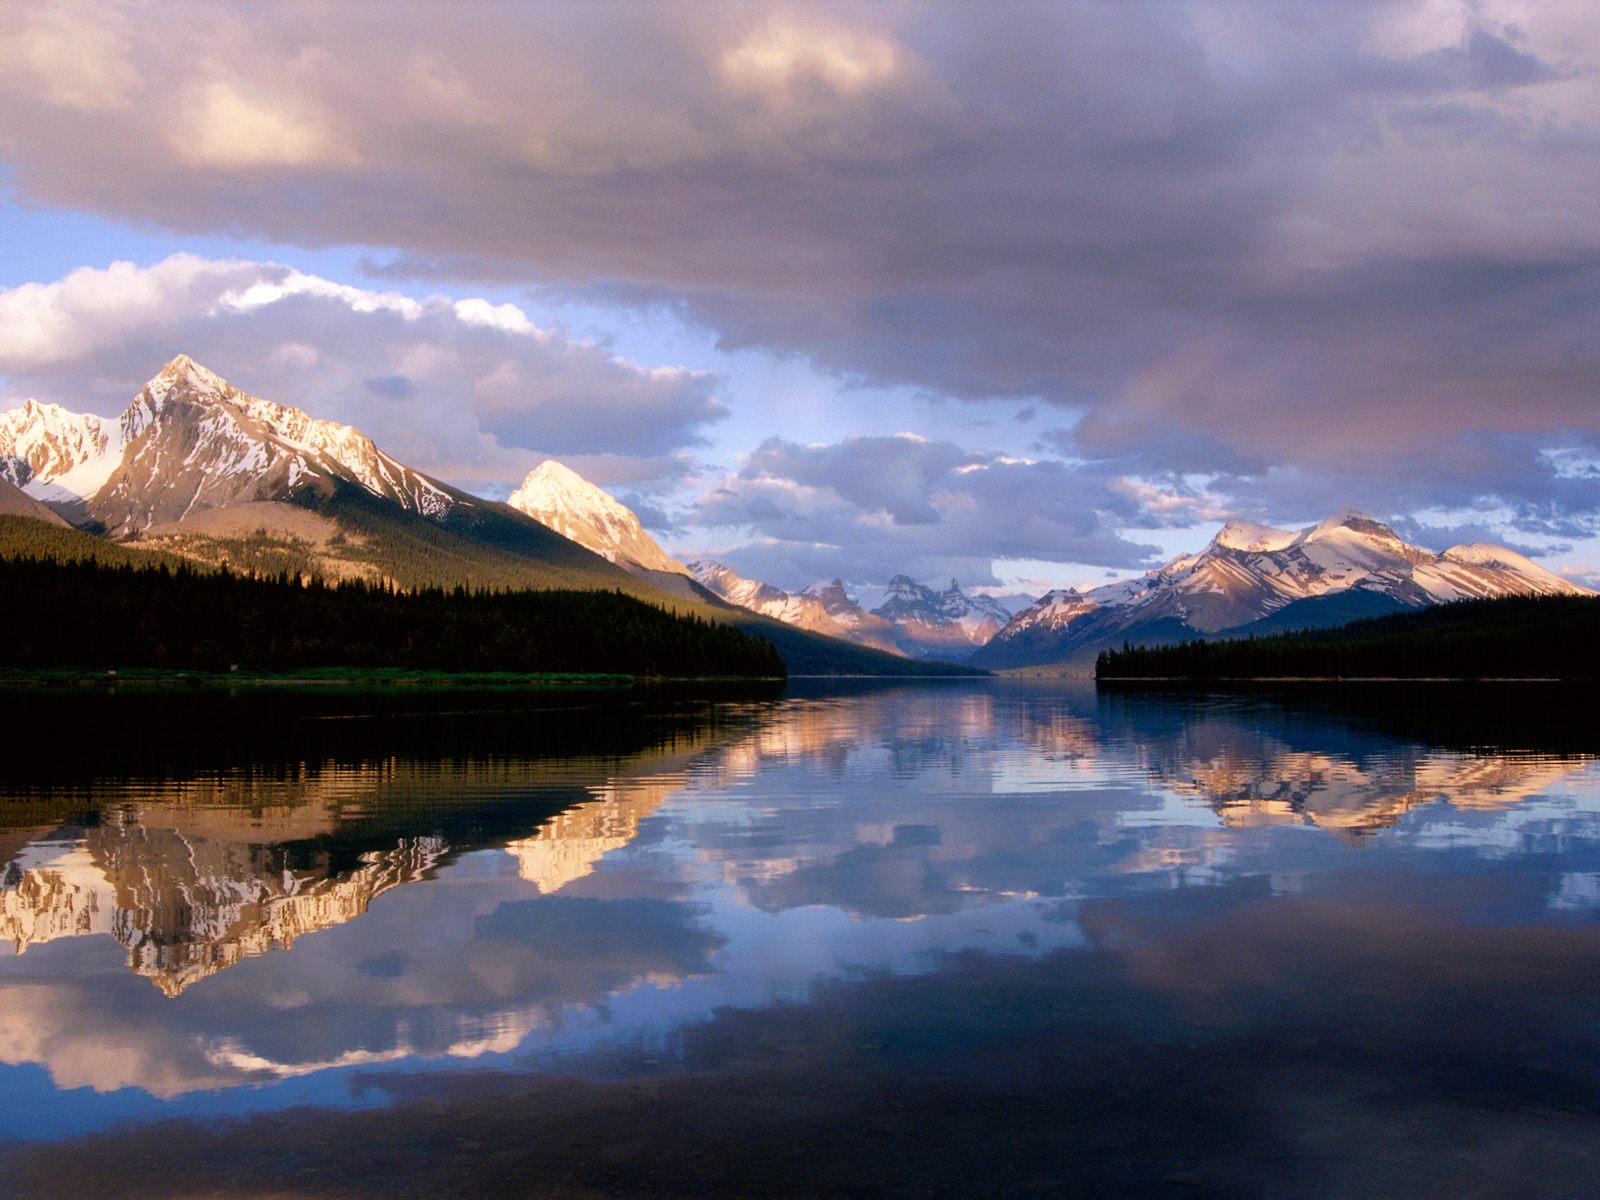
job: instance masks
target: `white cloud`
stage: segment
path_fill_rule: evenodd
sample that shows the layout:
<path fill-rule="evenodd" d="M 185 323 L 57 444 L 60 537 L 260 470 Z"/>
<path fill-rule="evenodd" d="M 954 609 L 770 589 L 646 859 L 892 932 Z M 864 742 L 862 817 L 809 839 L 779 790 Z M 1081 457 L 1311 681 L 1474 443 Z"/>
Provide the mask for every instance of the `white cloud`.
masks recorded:
<path fill-rule="evenodd" d="M 411 297 L 344 284 L 271 263 L 177 255 L 147 268 L 127 263 L 77 270 L 60 280 L 0 290 L 0 366 L 11 401 L 27 396 L 113 414 L 168 357 L 186 352 L 246 390 L 361 428 L 404 461 L 468 485 L 513 483 L 544 455 L 611 456 L 680 475 L 678 453 L 699 443 L 702 428 L 723 416 L 713 376 L 675 366 L 646 367 L 618 357 L 607 348 L 540 328 L 520 308 L 479 298 Z M 637 478 L 638 472 L 616 462 L 612 473 Z"/>

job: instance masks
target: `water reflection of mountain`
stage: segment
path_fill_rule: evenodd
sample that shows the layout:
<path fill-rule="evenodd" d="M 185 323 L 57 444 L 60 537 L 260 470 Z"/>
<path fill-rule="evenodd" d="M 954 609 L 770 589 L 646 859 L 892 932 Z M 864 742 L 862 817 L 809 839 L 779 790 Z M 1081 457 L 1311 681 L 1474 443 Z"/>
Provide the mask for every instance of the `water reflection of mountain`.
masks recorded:
<path fill-rule="evenodd" d="M 6 887 L 0 891 L 0 933 L 20 951 L 62 937 L 109 934 L 129 949 L 129 966 L 171 996 L 248 956 L 292 946 L 297 937 L 360 917 L 372 899 L 395 886 L 424 878 L 450 849 L 441 839 L 425 837 L 403 841 L 392 850 L 366 852 L 359 867 L 336 874 L 286 867 L 277 848 L 195 837 L 175 830 L 117 821 L 86 831 L 82 839 L 44 844 L 32 862 L 10 865 Z"/>
<path fill-rule="evenodd" d="M 1228 827 L 1305 823 L 1358 841 L 1394 825 L 1410 810 L 1440 802 L 1468 810 L 1505 809 L 1550 790 L 1597 756 L 1600 740 L 1575 719 L 1574 697 L 1558 692 L 1400 688 L 1377 693 L 1203 696 L 1174 693 L 1112 693 L 1100 699 L 1101 736 L 1125 749 L 1155 784 L 1209 805 Z"/>
<path fill-rule="evenodd" d="M 0 958 L 0 1062 L 45 1063 L 59 1086 L 142 1087 L 162 1096 L 424 1055 L 468 1057 L 516 1050 L 534 1030 L 650 1009 L 656 989 L 712 1006 L 744 1002 L 784 965 L 803 960 L 816 975 L 905 964 L 1003 936 L 1012 947 L 1071 944 L 1076 907 L 1088 897 L 1133 896 L 1187 883 L 1286 879 L 1347 862 L 1352 844 L 1426 854 L 1428 831 L 1453 852 L 1481 831 L 1498 855 L 1538 812 L 1572 845 L 1573 816 L 1525 800 L 1553 790 L 1589 760 L 1581 738 L 1432 742 L 1402 714 L 1279 703 L 1266 698 L 1131 697 L 993 684 L 868 689 L 720 708 L 626 705 L 489 714 L 431 714 L 307 720 L 309 735 L 273 733 L 270 750 L 229 771 L 203 755 L 133 769 L 124 755 L 99 777 L 81 763 L 58 790 L 0 774 L 13 799 L 0 799 L 0 930 L 27 954 Z M 1600 892 L 1593 855 L 1549 859 L 1568 906 Z M 363 756 L 331 753 L 326 728 L 347 724 Z M 1332 831 L 1290 836 L 1283 823 Z"/>
<path fill-rule="evenodd" d="M 531 836 L 507 842 L 505 848 L 518 862 L 520 877 L 534 884 L 542 894 L 552 894 L 589 875 L 607 854 L 625 847 L 639 835 L 640 823 L 686 783 L 686 776 L 669 774 L 664 778 L 618 781 L 593 790 L 594 798 L 564 810 L 539 827 Z"/>
<path fill-rule="evenodd" d="M 1430 690 L 1426 706 L 1346 696 L 1306 704 L 1267 697 L 1101 696 L 1091 691 L 1004 685 L 976 691 L 903 690 L 814 700 L 781 708 L 753 735 L 712 756 L 719 779 L 732 788 L 752 779 L 785 779 L 783 804 L 766 807 L 759 794 L 733 814 L 711 809 L 686 833 L 699 855 L 751 904 L 768 911 L 831 905 L 864 917 L 923 918 L 1014 898 L 1071 896 L 1119 877 L 1152 876 L 1193 883 L 1249 869 L 1232 834 L 1263 826 L 1300 825 L 1323 830 L 1345 845 L 1368 841 L 1414 810 L 1504 812 L 1559 787 L 1594 758 L 1572 728 L 1526 720 L 1497 727 L 1501 744 L 1489 740 L 1479 692 L 1476 722 L 1441 726 L 1440 705 L 1452 697 Z M 1452 744 L 1432 745 L 1419 735 L 1454 727 Z M 1503 835 L 1485 830 L 1485 847 L 1499 846 Z M 1543 749 L 1547 730 L 1560 750 Z"/>
<path fill-rule="evenodd" d="M 426 878 L 467 850 L 509 844 L 527 878 L 543 892 L 556 892 L 638 833 L 638 822 L 682 782 L 681 767 L 742 725 L 725 711 L 714 721 L 668 710 L 647 721 L 623 719 L 606 727 L 610 756 L 537 759 L 469 758 L 435 761 L 390 756 L 373 761 L 252 765 L 224 774 L 133 781 L 57 799 L 79 823 L 10 829 L 0 847 L 0 935 L 19 951 L 60 938 L 107 934 L 127 948 L 129 966 L 171 996 L 247 957 L 292 946 L 304 934 L 355 920 L 382 892 Z M 18 803 L 0 805 L 0 814 L 37 821 L 50 801 L 26 796 Z M 479 749 L 484 729 L 458 730 L 457 748 Z M 521 732 L 519 743 L 538 750 L 552 729 Z M 594 743 L 594 712 L 583 736 L 564 743 Z M 636 774 L 653 780 L 643 791 L 628 782 Z M 489 716 L 492 745 L 505 734 Z"/>

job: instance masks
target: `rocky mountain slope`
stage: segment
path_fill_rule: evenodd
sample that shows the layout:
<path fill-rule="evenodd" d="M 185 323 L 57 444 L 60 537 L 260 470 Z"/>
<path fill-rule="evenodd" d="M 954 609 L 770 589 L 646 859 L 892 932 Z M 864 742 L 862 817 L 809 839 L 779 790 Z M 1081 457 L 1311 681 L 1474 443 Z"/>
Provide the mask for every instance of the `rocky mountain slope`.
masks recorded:
<path fill-rule="evenodd" d="M 137 533 L 156 523 L 180 521 L 191 513 L 252 501 L 282 499 L 304 488 L 328 496 L 338 482 L 350 483 L 412 512 L 437 518 L 467 500 L 388 456 L 355 428 L 312 418 L 300 410 L 248 395 L 182 354 L 143 387 L 116 422 L 31 402 L 0 416 L 0 450 L 7 474 L 30 494 L 78 522 L 93 521 L 115 536 Z"/>
<path fill-rule="evenodd" d="M 887 599 L 872 613 L 894 626 L 896 641 L 902 651 L 913 657 L 965 658 L 987 642 L 1011 620 L 1011 614 L 997 602 L 986 596 L 966 594 L 953 578 L 945 591 L 937 592 L 904 575 L 898 575 L 889 581 Z"/>
<path fill-rule="evenodd" d="M 745 578 L 713 560 L 698 560 L 688 565 L 692 575 L 702 586 L 729 603 L 799 628 L 899 655 L 903 653 L 890 623 L 869 613 L 848 596 L 840 579 L 814 586 L 797 593 L 790 593 L 764 582 Z"/>
<path fill-rule="evenodd" d="M 17 516 L 28 517 L 59 526 L 67 526 L 67 522 L 50 508 L 27 494 L 9 480 L 0 479 L 0 516 Z"/>
<path fill-rule="evenodd" d="M 970 661 L 987 669 L 1086 663 L 1101 649 L 1127 641 L 1152 643 L 1176 641 L 1227 631 L 1233 636 L 1264 630 L 1338 624 L 1358 617 L 1462 599 L 1525 594 L 1585 594 L 1585 590 L 1506 548 L 1484 544 L 1458 545 L 1438 554 L 1403 542 L 1389 527 L 1356 510 L 1348 510 L 1298 532 L 1230 521 L 1201 552 L 1180 556 L 1141 577 L 1084 592 L 1054 590 L 1009 621 Z"/>

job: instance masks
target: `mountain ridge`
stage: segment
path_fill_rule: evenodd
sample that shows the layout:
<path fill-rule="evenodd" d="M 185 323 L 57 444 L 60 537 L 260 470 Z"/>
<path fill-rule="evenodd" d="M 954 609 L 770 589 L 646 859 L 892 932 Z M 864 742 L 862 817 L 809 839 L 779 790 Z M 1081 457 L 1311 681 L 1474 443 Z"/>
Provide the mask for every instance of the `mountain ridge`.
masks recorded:
<path fill-rule="evenodd" d="M 185 355 L 178 355 L 144 386 L 116 421 L 32 402 L 0 414 L 0 470 L 86 537 L 96 533 L 104 546 L 137 546 L 232 570 L 385 582 L 403 591 L 421 588 L 612 590 L 764 637 L 780 647 L 786 661 L 810 673 L 904 673 L 899 660 L 868 648 L 808 633 L 730 607 L 680 573 L 626 569 L 505 504 L 471 495 L 393 460 L 361 432 L 245 393 Z M 326 534 L 309 534 L 304 519 L 278 520 L 289 505 L 329 521 Z M 218 533 L 222 515 L 241 527 Z"/>
<path fill-rule="evenodd" d="M 696 559 L 688 565 L 693 577 L 705 588 L 729 603 L 801 629 L 840 639 L 898 656 L 903 656 L 891 624 L 868 612 L 846 594 L 842 581 L 836 579 L 825 585 L 815 585 L 793 594 L 761 581 L 746 578 L 712 559 Z"/>
<path fill-rule="evenodd" d="M 908 656 L 922 658 L 939 656 L 965 658 L 984 645 L 1011 620 L 1011 614 L 989 597 L 967 595 L 953 577 L 944 592 L 937 592 L 904 574 L 891 577 L 884 602 L 871 613 L 888 621 L 896 629 L 896 641 Z"/>
<path fill-rule="evenodd" d="M 1245 635 L 1254 627 L 1264 632 L 1290 627 L 1320 627 L 1384 611 L 1511 595 L 1585 595 L 1589 590 L 1557 576 L 1510 549 L 1478 542 L 1435 553 L 1404 542 L 1390 527 L 1355 509 L 1347 509 L 1303 530 L 1285 530 L 1243 522 L 1228 522 L 1199 552 L 1178 556 L 1141 577 L 1082 592 L 1071 589 L 1052 591 L 1015 617 L 972 657 L 973 664 L 993 669 L 1085 665 L 1102 649 L 1128 642 L 1159 644 L 1227 632 Z M 1300 625 L 1274 624 L 1276 614 L 1295 607 Z"/>

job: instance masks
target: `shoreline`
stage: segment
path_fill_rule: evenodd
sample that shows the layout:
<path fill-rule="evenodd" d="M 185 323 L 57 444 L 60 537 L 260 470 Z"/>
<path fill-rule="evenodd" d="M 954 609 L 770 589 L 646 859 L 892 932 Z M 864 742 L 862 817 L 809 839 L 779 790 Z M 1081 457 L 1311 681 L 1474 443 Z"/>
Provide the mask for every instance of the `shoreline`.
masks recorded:
<path fill-rule="evenodd" d="M 149 668 L 102 670 L 48 668 L 36 670 L 0 670 L 0 689 L 108 687 L 191 688 L 432 688 L 465 687 L 512 690 L 571 691 L 626 690 L 658 684 L 703 683 L 781 684 L 780 677 L 708 676 L 677 677 L 573 672 L 535 673 L 426 671 L 403 668 L 344 669 L 323 668 L 278 672 L 172 670 Z"/>
<path fill-rule="evenodd" d="M 1259 684 L 1304 683 L 1572 683 L 1593 682 L 1593 677 L 1531 676 L 1372 676 L 1299 675 L 1291 676 L 1120 676 L 1095 677 L 1095 683 L 1174 683 L 1197 684 L 1237 683 Z"/>

